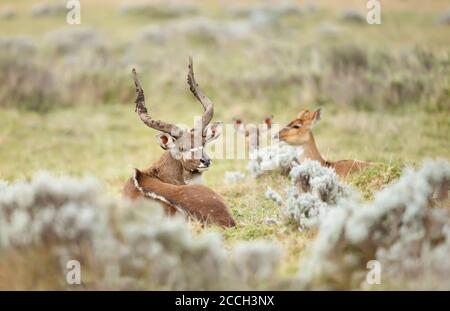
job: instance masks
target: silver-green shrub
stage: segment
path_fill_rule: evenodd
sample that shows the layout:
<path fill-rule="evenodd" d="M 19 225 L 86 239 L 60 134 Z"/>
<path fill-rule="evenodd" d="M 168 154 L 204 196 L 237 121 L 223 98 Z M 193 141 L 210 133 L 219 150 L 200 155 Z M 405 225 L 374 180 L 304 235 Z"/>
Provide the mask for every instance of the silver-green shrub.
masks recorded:
<path fill-rule="evenodd" d="M 297 163 L 299 155 L 302 149 L 299 147 L 288 145 L 283 143 L 271 145 L 263 148 L 253 150 L 250 155 L 250 159 L 247 165 L 247 169 L 252 176 L 257 177 L 261 175 L 265 172 L 273 170 L 280 170 L 284 172 L 288 172 L 293 165 Z"/>
<path fill-rule="evenodd" d="M 52 3 L 44 2 L 38 3 L 32 6 L 31 11 L 31 15 L 34 17 L 56 16 L 60 15 L 64 15 L 68 10 L 66 7 L 66 2 L 60 0 L 59 3 Z"/>
<path fill-rule="evenodd" d="M 299 164 L 294 164 L 290 172 L 291 181 L 291 185 L 285 188 L 286 195 L 284 199 L 280 195 L 270 188 L 266 192 L 266 196 L 283 206 L 283 211 L 287 218 L 294 220 L 297 224 L 300 230 L 311 228 L 316 224 L 317 220 L 324 210 L 337 205 L 341 199 L 349 197 L 351 193 L 350 188 L 340 184 L 338 177 L 333 169 L 322 166 L 319 162 L 311 160 L 306 160 Z"/>
<path fill-rule="evenodd" d="M 417 172 L 410 169 L 394 184 L 377 193 L 373 202 L 362 204 L 349 200 L 341 201 L 337 208 L 328 209 L 320 216 L 318 225 L 319 233 L 313 242 L 308 255 L 301 265 L 300 276 L 308 286 L 315 287 L 321 282 L 335 288 L 353 288 L 365 285 L 366 265 L 369 260 L 378 260 L 382 267 L 382 284 L 386 285 L 416 288 L 450 288 L 447 276 L 450 268 L 450 237 L 449 233 L 450 217 L 448 209 L 431 208 L 434 192 L 448 186 L 450 179 L 450 164 L 445 161 L 428 161 Z"/>
<path fill-rule="evenodd" d="M 219 235 L 207 233 L 194 237 L 186 220 L 180 217 L 167 218 L 159 206 L 144 202 L 130 205 L 126 202 L 118 203 L 104 197 L 101 193 L 101 188 L 96 180 L 90 178 L 76 179 L 65 177 L 56 177 L 41 172 L 28 182 L 23 181 L 10 184 L 2 183 L 0 187 L 0 249 L 3 255 L 13 250 L 18 251 L 41 248 L 51 257 L 62 263 L 69 258 L 78 260 L 86 265 L 90 262 L 92 271 L 96 272 L 96 277 L 90 284 L 96 288 L 205 290 L 210 289 L 246 289 L 255 288 L 264 283 L 270 289 L 272 279 L 276 279 L 276 271 L 281 255 L 279 247 L 267 242 L 246 242 L 226 251 Z M 38 268 L 30 261 L 28 269 Z"/>
<path fill-rule="evenodd" d="M 9 20 L 15 18 L 17 14 L 14 8 L 13 8 L 9 6 L 3 6 L 5 7 L 0 7 L 0 19 L 5 19 Z"/>
<path fill-rule="evenodd" d="M 241 182 L 245 179 L 245 174 L 239 171 L 226 171 L 224 175 L 224 182 L 227 184 L 233 184 Z"/>
<path fill-rule="evenodd" d="M 36 46 L 34 42 L 30 37 L 22 36 L 14 36 L 12 37 L 0 37 L 0 50 L 2 53 L 6 53 L 17 56 L 28 56 L 36 51 Z"/>
<path fill-rule="evenodd" d="M 121 14 L 128 15 L 141 15 L 153 18 L 178 18 L 192 15 L 197 14 L 199 10 L 197 6 L 191 4 L 171 3 L 165 3 L 164 5 L 151 3 L 133 3 L 129 2 L 122 5 L 119 10 Z"/>

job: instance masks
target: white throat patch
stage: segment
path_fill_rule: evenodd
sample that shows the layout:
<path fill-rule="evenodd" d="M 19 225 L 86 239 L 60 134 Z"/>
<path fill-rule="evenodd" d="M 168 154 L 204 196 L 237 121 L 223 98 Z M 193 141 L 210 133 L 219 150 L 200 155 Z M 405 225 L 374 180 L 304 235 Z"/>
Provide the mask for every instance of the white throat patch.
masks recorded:
<path fill-rule="evenodd" d="M 195 174 L 194 177 L 188 180 L 186 180 L 187 183 L 192 185 L 193 184 L 203 184 L 203 179 L 202 174 Z"/>

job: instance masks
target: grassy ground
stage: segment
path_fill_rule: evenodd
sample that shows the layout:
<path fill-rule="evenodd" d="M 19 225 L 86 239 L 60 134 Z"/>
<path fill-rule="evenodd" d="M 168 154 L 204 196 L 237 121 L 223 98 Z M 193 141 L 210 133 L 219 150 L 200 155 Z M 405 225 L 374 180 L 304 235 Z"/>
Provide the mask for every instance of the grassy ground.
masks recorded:
<path fill-rule="evenodd" d="M 56 173 L 75 175 L 93 175 L 103 181 L 110 195 L 120 197 L 122 184 L 130 175 L 133 167 L 145 168 L 160 156 L 163 152 L 154 140 L 155 131 L 149 129 L 139 121 L 131 106 L 110 106 L 101 110 L 84 107 L 57 111 L 44 115 L 33 113 L 20 113 L 14 110 L 2 110 L 3 121 L 0 125 L 0 141 L 2 145 L 0 152 L 0 179 L 13 180 L 30 177 L 36 171 L 45 169 Z M 418 164 L 425 158 L 443 157 L 450 159 L 448 134 L 450 127 L 448 114 L 434 114 L 416 113 L 408 115 L 343 111 L 329 112 L 325 111 L 322 124 L 318 124 L 315 132 L 319 147 L 329 159 L 358 158 L 380 163 L 377 167 L 351 177 L 346 181 L 362 191 L 366 198 L 370 198 L 374 192 L 398 177 L 404 164 Z M 294 270 L 299 256 L 311 233 L 300 233 L 284 219 L 280 208 L 273 202 L 265 198 L 264 193 L 268 185 L 283 194 L 283 187 L 290 181 L 278 172 L 272 172 L 255 181 L 248 176 L 245 182 L 234 185 L 226 185 L 223 180 L 224 172 L 232 170 L 245 171 L 247 160 L 215 160 L 212 169 L 205 174 L 205 183 L 220 193 L 232 209 L 238 224 L 236 228 L 224 231 L 214 228 L 205 230 L 220 230 L 231 245 L 239 240 L 262 239 L 272 239 L 280 241 L 285 248 L 286 258 L 286 271 Z M 283 122 L 289 120 L 286 116 L 279 119 Z M 276 220 L 275 224 L 267 220 Z"/>
<path fill-rule="evenodd" d="M 251 122 L 257 122 L 270 113 L 275 115 L 275 121 L 281 125 L 288 123 L 301 108 L 318 106 L 317 102 L 308 100 L 308 95 L 298 91 L 294 82 L 283 87 L 266 86 L 256 79 L 256 91 L 240 84 L 239 80 L 254 79 L 267 73 L 266 50 L 275 51 L 270 61 L 283 76 L 291 70 L 289 66 L 291 58 L 300 58 L 300 51 L 312 46 L 322 48 L 336 44 L 358 42 L 365 46 L 372 46 L 401 53 L 402 49 L 419 46 L 440 54 L 448 53 L 450 27 L 435 25 L 435 18 L 446 9 L 447 1 L 433 1 L 425 6 L 423 1 L 383 3 L 383 25 L 377 26 L 342 24 L 336 20 L 341 9 L 356 7 L 364 10 L 359 1 L 319 1 L 319 13 L 299 19 L 288 17 L 282 20 L 280 40 L 266 41 L 263 36 L 247 41 L 222 45 L 194 42 L 187 47 L 175 42 L 146 50 L 148 61 L 143 68 L 153 73 L 144 78 L 150 106 L 157 118 L 191 125 L 193 116 L 200 111 L 200 105 L 192 99 L 185 85 L 187 55 L 192 54 L 198 62 L 196 70 L 200 84 L 206 86 L 207 93 L 216 103 L 216 119 L 228 123 L 237 115 Z M 111 196 L 120 196 L 121 188 L 134 167 L 145 169 L 163 153 L 154 138 L 156 132 L 144 126 L 134 112 L 131 76 L 128 84 L 123 84 L 125 99 L 113 97 L 110 105 L 78 103 L 63 109 L 55 109 L 45 114 L 13 108 L 21 103 L 0 104 L 0 179 L 11 181 L 29 177 L 38 170 L 74 175 L 93 175 L 102 180 Z M 380 163 L 376 167 L 346 180 L 362 191 L 367 198 L 399 175 L 404 164 L 416 165 L 426 158 L 450 158 L 450 109 L 443 109 L 430 111 L 405 102 L 399 109 L 377 109 L 369 111 L 343 105 L 327 105 L 323 112 L 323 120 L 313 129 L 319 148 L 327 159 L 334 160 L 356 158 Z M 236 228 L 222 232 L 230 245 L 241 239 L 274 239 L 280 241 L 286 251 L 286 272 L 292 272 L 303 249 L 312 233 L 300 233 L 283 219 L 280 208 L 263 196 L 267 186 L 280 191 L 289 179 L 274 171 L 257 180 L 249 178 L 243 183 L 236 185 L 224 185 L 223 176 L 226 171 L 238 170 L 245 171 L 246 160 L 215 160 L 212 169 L 205 174 L 205 183 L 223 195 L 232 209 L 238 223 Z M 117 11 L 118 1 L 91 1 L 82 4 L 82 26 L 94 26 L 109 37 L 111 50 L 118 52 L 123 50 L 138 28 L 151 24 L 167 22 L 139 17 L 121 16 Z M 29 12 L 33 0 L 17 4 L 11 1 L 20 15 L 14 20 L 0 20 L 0 36 L 29 35 L 37 40 L 42 39 L 47 31 L 66 25 L 57 17 L 30 19 Z M 338 24 L 345 34 L 336 38 L 323 38 L 316 33 L 319 23 L 330 20 Z M 211 16 L 222 19 L 223 13 L 215 2 L 201 1 Z M 89 99 L 89 90 L 83 88 L 79 93 Z M 94 86 L 101 89 L 102 82 Z M 44 54 L 38 61 L 48 57 Z M 266 221 L 274 218 L 276 223 Z"/>

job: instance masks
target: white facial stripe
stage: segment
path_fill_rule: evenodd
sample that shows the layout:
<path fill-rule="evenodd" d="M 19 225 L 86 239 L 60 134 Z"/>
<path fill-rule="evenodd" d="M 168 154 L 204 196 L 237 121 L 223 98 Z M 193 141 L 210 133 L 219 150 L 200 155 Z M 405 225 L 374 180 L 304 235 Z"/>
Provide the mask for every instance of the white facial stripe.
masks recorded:
<path fill-rule="evenodd" d="M 139 184 L 139 183 L 137 179 L 137 172 L 135 169 L 133 176 L 133 182 L 136 189 L 146 197 L 165 203 L 173 207 L 181 214 L 185 216 L 188 216 L 186 212 L 184 211 L 182 207 L 176 204 L 171 203 L 169 200 L 162 196 L 157 194 L 154 192 L 144 190 Z"/>
<path fill-rule="evenodd" d="M 194 157 L 192 155 L 201 150 L 203 150 L 203 146 L 201 146 L 199 147 L 193 148 L 182 152 L 183 156 L 183 158 L 190 158 Z"/>
<path fill-rule="evenodd" d="M 201 150 L 205 147 L 202 146 L 198 146 L 200 147 L 193 148 L 187 151 L 190 152 L 194 152 L 198 150 Z"/>

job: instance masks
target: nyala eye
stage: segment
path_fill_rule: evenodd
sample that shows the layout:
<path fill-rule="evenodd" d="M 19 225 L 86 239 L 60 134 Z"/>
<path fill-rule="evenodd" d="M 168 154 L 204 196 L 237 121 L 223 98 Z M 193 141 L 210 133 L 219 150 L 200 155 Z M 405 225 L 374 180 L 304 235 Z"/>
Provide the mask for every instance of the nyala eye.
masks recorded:
<path fill-rule="evenodd" d="M 298 129 L 302 126 L 299 125 L 294 125 L 293 128 Z"/>

